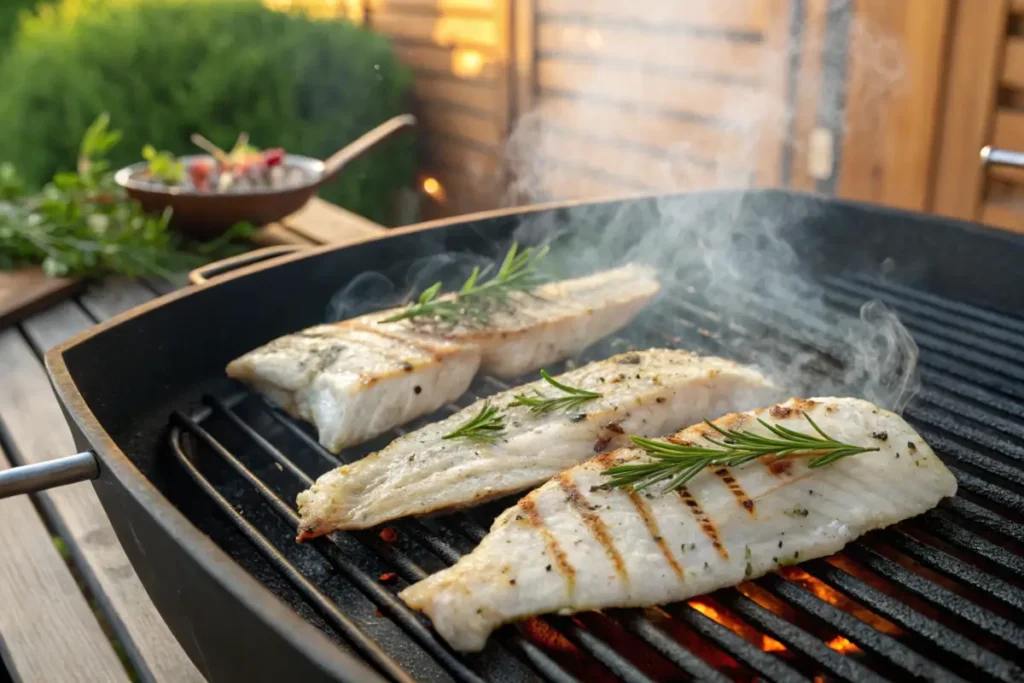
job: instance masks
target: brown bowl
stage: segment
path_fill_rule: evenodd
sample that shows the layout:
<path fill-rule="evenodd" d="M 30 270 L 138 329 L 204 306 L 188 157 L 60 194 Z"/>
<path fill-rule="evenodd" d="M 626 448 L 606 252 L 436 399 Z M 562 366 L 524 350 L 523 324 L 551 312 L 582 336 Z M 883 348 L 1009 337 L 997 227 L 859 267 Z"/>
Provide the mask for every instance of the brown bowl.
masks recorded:
<path fill-rule="evenodd" d="M 306 182 L 277 189 L 258 189 L 224 193 L 202 192 L 191 189 L 170 187 L 148 181 L 142 176 L 149 163 L 142 161 L 120 169 L 115 175 L 115 181 L 149 213 L 160 213 L 168 207 L 172 208 L 171 227 L 203 237 L 211 237 L 222 233 L 239 222 L 247 222 L 257 227 L 278 221 L 302 208 L 314 195 L 321 185 L 332 178 L 324 177 L 324 161 L 298 155 L 286 155 L 283 166 L 302 169 L 308 178 Z M 213 160 L 208 155 L 192 155 L 178 158 L 187 165 L 199 159 Z"/>
<path fill-rule="evenodd" d="M 146 181 L 143 174 L 148 162 L 140 162 L 120 169 L 115 175 L 115 181 L 149 213 L 160 213 L 170 206 L 172 210 L 171 225 L 176 229 L 201 237 L 213 237 L 226 231 L 239 222 L 247 222 L 257 227 L 278 221 L 302 208 L 315 194 L 320 187 L 334 179 L 346 164 L 407 127 L 415 126 L 416 118 L 407 114 L 394 117 L 373 129 L 323 161 L 299 155 L 287 154 L 283 162 L 285 167 L 301 168 L 308 178 L 307 182 L 278 189 L 254 189 L 220 194 L 166 186 Z M 186 164 L 200 158 L 213 159 L 205 154 L 179 157 Z"/>

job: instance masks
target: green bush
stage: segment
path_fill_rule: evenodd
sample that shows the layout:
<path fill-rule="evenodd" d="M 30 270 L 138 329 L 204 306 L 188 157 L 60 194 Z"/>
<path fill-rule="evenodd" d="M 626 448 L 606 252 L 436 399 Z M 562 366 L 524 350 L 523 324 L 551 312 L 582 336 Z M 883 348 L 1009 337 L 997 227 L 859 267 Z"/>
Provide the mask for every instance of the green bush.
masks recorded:
<path fill-rule="evenodd" d="M 239 131 L 247 131 L 253 144 L 323 158 L 391 116 L 405 112 L 412 75 L 400 65 L 386 39 L 348 22 L 320 20 L 268 10 L 253 0 L 66 0 L 60 5 L 39 9 L 39 16 L 27 20 L 0 66 L 0 159 L 13 162 L 30 184 L 41 184 L 57 170 L 73 168 L 81 134 L 100 112 L 110 112 L 112 125 L 125 133 L 112 161 L 120 165 L 139 160 L 144 143 L 179 153 L 196 152 L 188 137 L 198 130 L 223 148 L 231 147 Z M 408 135 L 380 147 L 352 165 L 321 196 L 372 219 L 388 223 L 396 189 L 410 184 L 414 173 L 414 145 Z"/>
<path fill-rule="evenodd" d="M 37 0 L 0 0 L 0 59 L 1 61 L 8 48 L 10 42 L 14 37 L 20 16 L 23 11 L 34 9 Z"/>

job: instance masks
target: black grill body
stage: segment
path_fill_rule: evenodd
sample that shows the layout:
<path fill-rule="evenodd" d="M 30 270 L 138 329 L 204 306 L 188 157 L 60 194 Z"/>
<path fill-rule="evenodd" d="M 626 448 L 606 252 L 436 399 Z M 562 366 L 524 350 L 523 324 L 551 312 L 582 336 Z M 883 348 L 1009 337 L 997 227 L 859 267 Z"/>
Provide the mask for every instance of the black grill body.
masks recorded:
<path fill-rule="evenodd" d="M 1021 680 L 1024 634 L 1024 240 L 969 224 L 781 191 L 684 195 L 471 217 L 428 230 L 409 231 L 366 244 L 326 250 L 240 271 L 201 287 L 176 293 L 104 324 L 47 355 L 49 369 L 80 446 L 100 454 L 103 475 L 94 483 L 130 559 L 170 627 L 210 681 L 261 680 L 352 681 L 686 680 Z M 957 476 L 961 493 L 935 511 L 863 538 L 830 560 L 816 560 L 713 595 L 698 606 L 684 603 L 656 609 L 545 617 L 498 631 L 482 654 L 464 658 L 447 649 L 425 620 L 405 609 L 394 593 L 470 551 L 508 500 L 447 516 L 397 522 L 393 543 L 372 531 L 338 534 L 301 546 L 294 545 L 294 495 L 339 460 L 318 447 L 310 431 L 222 376 L 226 362 L 273 338 L 322 321 L 332 296 L 362 272 L 400 270 L 411 256 L 451 251 L 495 256 L 525 222 L 541 227 L 531 233 L 595 234 L 612 222 L 642 224 L 666 211 L 696 215 L 756 230 L 766 215 L 801 217 L 772 233 L 791 248 L 824 305 L 811 311 L 781 304 L 776 292 L 750 289 L 748 306 L 731 306 L 727 316 L 695 278 L 674 283 L 629 329 L 587 351 L 579 361 L 593 360 L 630 346 L 673 345 L 745 361 L 811 354 L 824 386 L 843 364 L 843 342 L 834 322 L 856 313 L 864 300 L 881 299 L 897 312 L 919 345 L 922 389 L 904 413 Z M 481 377 L 451 411 L 505 387 L 491 378 Z M 386 444 L 394 433 L 340 454 L 341 461 L 355 459 Z"/>

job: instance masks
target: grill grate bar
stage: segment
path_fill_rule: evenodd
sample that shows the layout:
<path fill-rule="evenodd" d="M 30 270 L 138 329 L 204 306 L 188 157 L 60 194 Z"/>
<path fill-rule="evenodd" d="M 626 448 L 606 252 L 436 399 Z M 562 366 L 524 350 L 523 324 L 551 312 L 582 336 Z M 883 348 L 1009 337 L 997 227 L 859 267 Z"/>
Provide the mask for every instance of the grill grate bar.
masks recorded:
<path fill-rule="evenodd" d="M 366 634 L 339 609 L 336 604 L 309 581 L 252 525 L 227 501 L 186 456 L 180 444 L 181 431 L 177 431 L 172 437 L 173 451 L 176 458 L 192 479 L 274 567 L 304 596 L 323 618 L 327 621 L 379 670 L 395 681 L 403 683 L 414 683 L 414 679 L 392 659 Z M 185 417 L 185 422 L 192 422 Z"/>
<path fill-rule="evenodd" d="M 983 334 L 984 336 L 1014 344 L 1019 344 L 1024 333 L 1024 323 L 1004 316 L 946 300 L 909 289 L 903 289 L 900 294 L 895 294 L 880 283 L 866 281 L 856 276 L 851 279 L 842 279 L 834 277 L 825 278 L 829 285 L 851 293 L 882 300 L 899 312 L 919 316 L 944 325 L 951 325 L 966 332 Z"/>
<path fill-rule="evenodd" d="M 679 603 L 665 607 L 666 611 L 702 635 L 717 642 L 722 643 L 732 656 L 760 672 L 769 680 L 783 683 L 796 682 L 811 683 L 807 678 L 776 657 L 767 653 L 747 641 L 728 628 L 696 610 L 692 606 Z"/>
<path fill-rule="evenodd" d="M 314 539 L 313 546 L 321 553 L 377 606 L 386 609 L 405 631 L 453 675 L 462 680 L 483 683 L 481 678 L 447 650 L 413 611 L 354 564 L 344 558 L 343 553 L 326 551 L 324 546 L 335 543 L 332 539 Z M 298 526 L 299 520 L 294 511 L 203 428 L 179 412 L 175 412 L 172 419 L 198 438 L 259 492 L 261 496 L 283 519 L 294 527 Z"/>
<path fill-rule="evenodd" d="M 933 310 L 938 310 L 951 313 L 960 318 L 972 319 L 990 324 L 996 327 L 1024 334 L 1024 320 L 1006 314 L 988 310 L 970 304 L 948 299 L 892 281 L 879 279 L 859 273 L 853 275 L 848 281 L 852 283 L 861 284 L 887 292 L 899 300 L 918 302 Z M 835 278 L 826 277 L 827 282 Z"/>
<path fill-rule="evenodd" d="M 286 461 L 288 472 L 297 473 L 299 478 L 307 488 L 314 480 L 295 465 L 278 449 L 236 414 L 222 401 L 213 397 L 204 397 L 204 401 L 216 409 L 277 462 Z M 427 527 L 415 519 L 404 519 L 391 524 L 408 538 L 430 551 L 450 566 L 463 556 L 458 550 L 438 537 Z M 518 649 L 529 662 L 537 664 L 538 671 L 550 679 L 563 681 L 576 680 L 539 648 L 530 642 L 514 629 L 504 629 L 505 641 L 514 649 Z M 429 574 L 423 568 L 390 546 L 379 541 L 370 533 L 357 532 L 351 534 L 378 555 L 386 558 L 395 566 L 402 578 L 411 583 L 424 579 Z M 328 461 L 334 460 L 341 464 L 336 458 L 304 430 L 297 428 L 296 435 L 300 437 L 306 445 Z M 260 402 L 280 424 L 294 424 L 261 397 Z M 267 500 L 282 514 L 285 507 L 290 514 L 283 515 L 296 526 L 298 519 L 282 501 Z"/>
<path fill-rule="evenodd" d="M 999 461 L 976 450 L 962 445 L 939 433 L 932 428 L 924 426 L 917 419 L 917 413 L 912 404 L 906 408 L 905 415 L 915 428 L 934 450 L 948 456 L 1017 485 L 1024 487 L 1024 470 Z"/>
<path fill-rule="evenodd" d="M 1024 497 L 981 478 L 968 471 L 947 463 L 947 467 L 954 473 L 960 487 L 972 493 L 985 498 L 998 505 L 1019 513 L 1024 512 Z"/>
<path fill-rule="evenodd" d="M 617 620 L 626 630 L 640 638 L 662 656 L 682 670 L 701 681 L 712 683 L 728 683 L 728 679 L 666 634 L 651 621 L 634 610 L 624 610 L 615 615 Z"/>
<path fill-rule="evenodd" d="M 616 649 L 602 639 L 579 624 L 572 618 L 553 615 L 545 619 L 576 645 L 592 656 L 620 679 L 629 683 L 654 683 L 654 681 L 639 670 L 624 657 L 618 653 Z"/>
<path fill-rule="evenodd" d="M 932 619 L 914 610 L 903 603 L 870 586 L 859 579 L 822 560 L 814 560 L 803 565 L 803 569 L 816 578 L 842 590 L 872 610 L 908 630 L 924 638 L 948 653 L 954 654 L 995 679 L 1017 683 L 1024 678 L 1024 671 L 1014 664 L 988 651 Z"/>
<path fill-rule="evenodd" d="M 990 449 L 1024 466 L 1024 448 L 971 426 L 961 421 L 951 422 L 947 416 L 936 410 L 927 408 L 919 404 L 914 404 L 905 412 L 916 421 L 942 430 L 952 436 L 969 441 L 976 445 Z M 1018 464 L 1017 469 L 1023 473 L 1020 481 L 1024 481 L 1024 471 Z"/>
<path fill-rule="evenodd" d="M 967 550 L 972 552 L 998 566 L 1015 576 L 1024 576 L 1024 558 L 1014 554 L 995 544 L 967 530 L 950 520 L 942 511 L 936 510 L 929 514 L 929 520 L 927 526 L 923 530 Z"/>
<path fill-rule="evenodd" d="M 950 387 L 955 381 L 945 381 L 942 387 L 938 389 L 926 386 L 919 392 L 917 397 L 948 414 L 955 414 L 973 421 L 987 428 L 1024 440 L 1024 427 L 1018 422 L 995 415 L 974 406 L 961 400 L 952 399 L 948 396 Z M 1005 403 L 1000 405 L 989 397 L 985 397 L 988 401 L 986 407 L 1001 411 L 1006 409 Z M 979 397 L 974 395 L 965 397 L 976 402 Z"/>
<path fill-rule="evenodd" d="M 904 589 L 953 614 L 969 622 L 978 628 L 1021 650 L 1024 650 L 1024 629 L 977 605 L 962 596 L 955 594 L 920 576 L 915 574 L 874 550 L 858 543 L 848 547 L 843 553 Z"/>
<path fill-rule="evenodd" d="M 966 520 L 983 526 L 997 533 L 1019 541 L 1024 538 L 1024 524 L 1012 521 L 988 509 L 961 497 L 956 497 L 946 502 L 947 509 L 955 511 L 958 515 Z"/>
<path fill-rule="evenodd" d="M 885 679 L 879 676 L 856 660 L 837 652 L 817 638 L 763 607 L 737 590 L 730 589 L 724 592 L 720 599 L 729 607 L 765 632 L 771 633 L 774 638 L 810 657 L 817 663 L 835 675 L 847 679 L 876 683 L 884 683 Z"/>
<path fill-rule="evenodd" d="M 976 589 L 989 596 L 1024 613 L 1024 591 L 941 550 L 925 544 L 899 530 L 881 535 L 885 543 L 920 563 Z"/>
<path fill-rule="evenodd" d="M 912 676 L 933 680 L 966 683 L 962 678 L 927 659 L 889 635 L 883 633 L 798 586 L 774 574 L 762 578 L 760 582 L 789 603 L 824 621 L 862 648 L 880 656 L 904 670 Z"/>

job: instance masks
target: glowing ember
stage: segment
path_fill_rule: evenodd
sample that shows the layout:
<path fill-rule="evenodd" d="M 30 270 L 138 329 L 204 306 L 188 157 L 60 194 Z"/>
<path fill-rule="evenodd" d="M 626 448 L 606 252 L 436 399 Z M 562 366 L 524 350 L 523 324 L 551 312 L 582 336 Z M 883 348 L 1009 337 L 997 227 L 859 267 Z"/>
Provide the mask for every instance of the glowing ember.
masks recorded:
<path fill-rule="evenodd" d="M 796 566 L 784 567 L 780 572 L 785 578 L 799 585 L 826 602 L 839 608 L 879 631 L 891 635 L 899 635 L 903 633 L 902 629 L 851 600 L 844 595 Z"/>
<path fill-rule="evenodd" d="M 731 630 L 749 642 L 760 647 L 764 652 L 783 652 L 787 649 L 781 642 L 762 634 L 727 612 L 712 605 L 702 597 L 688 601 L 689 605 L 702 614 Z"/>
<path fill-rule="evenodd" d="M 826 645 L 830 648 L 842 654 L 863 654 L 863 651 L 853 643 L 844 637 L 840 636 L 836 636 L 827 642 Z"/>

